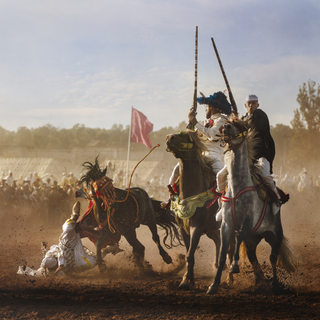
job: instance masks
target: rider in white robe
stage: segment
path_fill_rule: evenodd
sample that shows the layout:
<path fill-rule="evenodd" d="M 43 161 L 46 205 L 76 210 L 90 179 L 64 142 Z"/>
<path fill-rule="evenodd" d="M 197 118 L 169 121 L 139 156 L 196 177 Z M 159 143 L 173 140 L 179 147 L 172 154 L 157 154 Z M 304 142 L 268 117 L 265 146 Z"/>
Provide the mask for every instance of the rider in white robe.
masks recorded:
<path fill-rule="evenodd" d="M 215 175 L 223 168 L 224 164 L 224 148 L 220 146 L 220 140 L 219 131 L 220 127 L 227 123 L 227 115 L 230 115 L 232 110 L 230 103 L 227 101 L 227 97 L 221 92 L 218 92 L 213 95 L 208 97 L 202 97 L 197 99 L 199 104 L 206 104 L 206 116 L 207 120 L 201 123 L 198 122 L 196 118 L 196 112 L 192 111 L 188 115 L 190 123 L 194 126 L 195 130 L 202 134 L 206 139 L 206 146 L 208 150 L 204 154 L 213 160 L 212 166 L 213 172 Z M 175 182 L 179 175 L 179 162 L 175 167 L 169 180 L 169 184 L 171 185 Z"/>
<path fill-rule="evenodd" d="M 95 259 L 91 257 L 86 255 L 83 248 L 80 236 L 76 231 L 76 223 L 80 215 L 80 203 L 78 200 L 73 207 L 73 211 L 71 217 L 64 223 L 62 227 L 63 231 L 61 235 L 59 240 L 58 251 L 58 267 L 55 272 L 57 273 L 67 267 L 70 268 L 85 266 L 91 266 L 92 263 L 95 263 Z"/>

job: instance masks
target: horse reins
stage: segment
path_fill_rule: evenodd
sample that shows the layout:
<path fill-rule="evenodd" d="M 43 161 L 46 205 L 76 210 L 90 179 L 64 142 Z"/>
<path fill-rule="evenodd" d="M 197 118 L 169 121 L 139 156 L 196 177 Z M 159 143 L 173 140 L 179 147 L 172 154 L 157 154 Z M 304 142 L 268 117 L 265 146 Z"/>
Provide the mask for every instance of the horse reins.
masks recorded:
<path fill-rule="evenodd" d="M 193 147 L 193 140 L 191 136 L 189 134 L 188 136 L 191 142 L 190 143 L 186 142 L 180 142 L 179 145 L 178 150 L 184 152 L 188 152 L 192 151 Z M 179 134 L 179 136 L 183 137 L 184 135 L 183 131 L 180 131 Z M 167 147 L 166 150 L 168 152 L 173 152 Z"/>
<path fill-rule="evenodd" d="M 238 149 L 244 142 L 248 134 L 248 129 L 244 126 L 241 125 L 234 120 L 233 119 L 231 123 L 229 120 L 229 124 L 230 123 L 238 128 L 239 131 L 240 132 L 234 135 L 226 135 L 222 133 L 222 131 L 223 125 L 219 130 L 221 134 L 221 137 L 220 142 L 221 140 L 220 146 L 223 147 L 225 147 L 227 143 L 228 144 L 228 148 L 225 152 Z M 242 141 L 240 143 L 236 144 L 231 144 L 232 140 L 236 140 L 238 139 L 242 139 Z"/>
<path fill-rule="evenodd" d="M 241 190 L 233 197 L 229 197 L 221 196 L 221 201 L 226 202 L 230 202 L 231 210 L 232 214 L 232 218 L 235 230 L 239 232 L 239 226 L 237 221 L 235 207 L 235 200 L 243 194 L 250 191 L 257 191 L 258 189 L 259 188 L 253 186 L 249 186 Z M 263 209 L 260 217 L 257 223 L 253 229 L 248 233 L 250 235 L 256 232 L 259 228 L 265 216 L 268 202 L 269 199 L 267 194 L 265 201 Z"/>
<path fill-rule="evenodd" d="M 229 123 L 237 127 L 239 133 L 232 135 L 224 135 L 222 132 L 222 126 L 219 130 L 221 134 L 221 139 L 222 145 L 224 142 L 223 148 L 227 143 L 229 148 L 224 152 L 235 150 L 239 148 L 244 142 L 248 134 L 248 130 L 245 126 L 240 124 L 235 119 L 230 122 Z M 233 223 L 236 231 L 239 231 L 239 227 L 236 216 L 235 203 L 236 199 L 246 192 L 253 191 L 258 191 L 258 187 L 250 186 L 241 190 L 233 197 L 227 197 L 223 195 L 221 197 L 221 201 L 226 202 L 230 202 Z M 265 216 L 268 202 L 269 198 L 267 194 L 261 215 L 255 226 L 248 234 L 250 235 L 256 232 L 259 228 Z M 231 144 L 231 140 L 242 139 L 240 143 L 236 144 Z"/>
<path fill-rule="evenodd" d="M 129 194 L 131 195 L 135 202 L 137 207 L 137 217 L 134 223 L 138 222 L 139 214 L 139 207 L 138 202 L 134 196 L 130 192 L 131 180 L 134 172 L 139 164 L 156 148 L 160 146 L 160 144 L 158 144 L 150 150 L 136 165 L 133 170 L 130 177 L 127 193 L 125 198 L 121 200 L 115 200 L 115 193 L 111 179 L 107 177 L 103 177 L 99 180 L 92 183 L 97 187 L 97 191 L 95 190 L 96 194 L 95 197 L 102 198 L 103 203 L 105 206 L 105 212 L 107 209 L 107 219 L 103 223 L 99 224 L 99 229 L 103 229 L 108 223 L 110 231 L 114 233 L 116 231 L 119 233 L 114 222 L 112 218 L 114 214 L 115 209 L 110 210 L 110 206 L 114 203 L 119 203 L 127 201 Z M 98 189 L 101 185 L 100 193 Z M 110 225 L 113 224 L 113 227 Z M 108 186 L 110 190 L 108 190 Z"/>

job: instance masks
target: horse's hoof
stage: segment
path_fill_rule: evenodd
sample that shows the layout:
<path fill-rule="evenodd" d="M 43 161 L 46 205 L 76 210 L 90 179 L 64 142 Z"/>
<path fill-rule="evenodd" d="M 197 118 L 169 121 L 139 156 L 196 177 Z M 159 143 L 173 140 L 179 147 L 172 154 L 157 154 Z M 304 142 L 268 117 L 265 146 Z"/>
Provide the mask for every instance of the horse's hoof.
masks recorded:
<path fill-rule="evenodd" d="M 206 293 L 209 294 L 216 294 L 218 290 L 218 287 L 213 285 L 214 284 L 210 285 Z"/>
<path fill-rule="evenodd" d="M 181 290 L 187 291 L 190 290 L 190 286 L 188 282 L 184 281 L 182 281 L 179 286 L 178 289 Z"/>
<path fill-rule="evenodd" d="M 167 254 L 162 257 L 164 262 L 167 264 L 171 264 L 172 263 L 172 259 L 169 254 Z"/>
<path fill-rule="evenodd" d="M 230 273 L 240 273 L 240 269 L 238 264 L 232 263 L 231 267 L 230 268 Z"/>
<path fill-rule="evenodd" d="M 99 273 L 101 274 L 105 273 L 107 269 L 106 265 L 103 264 L 99 266 Z"/>

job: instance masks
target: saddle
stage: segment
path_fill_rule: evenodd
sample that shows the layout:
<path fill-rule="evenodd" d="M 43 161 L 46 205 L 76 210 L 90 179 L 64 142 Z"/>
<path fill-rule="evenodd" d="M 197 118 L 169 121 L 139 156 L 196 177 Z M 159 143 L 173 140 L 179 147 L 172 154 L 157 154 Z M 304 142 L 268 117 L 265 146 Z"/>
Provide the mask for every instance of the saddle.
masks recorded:
<path fill-rule="evenodd" d="M 287 195 L 284 191 L 277 187 L 276 188 L 280 196 L 280 200 L 279 201 L 278 197 L 274 191 L 266 184 L 265 183 L 262 178 L 259 174 L 251 170 L 251 176 L 254 186 L 257 187 L 257 192 L 260 198 L 261 198 L 264 202 L 268 194 L 268 196 L 271 202 L 274 202 L 280 207 L 282 204 L 287 203 L 290 197 L 288 193 Z"/>

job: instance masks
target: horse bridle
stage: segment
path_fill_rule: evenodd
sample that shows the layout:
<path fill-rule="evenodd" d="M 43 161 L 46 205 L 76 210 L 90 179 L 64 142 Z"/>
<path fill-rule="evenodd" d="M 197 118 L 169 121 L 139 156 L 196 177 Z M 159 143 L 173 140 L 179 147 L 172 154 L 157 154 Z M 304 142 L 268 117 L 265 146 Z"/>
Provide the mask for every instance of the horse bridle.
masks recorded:
<path fill-rule="evenodd" d="M 220 147 L 225 147 L 228 143 L 228 150 L 234 150 L 238 148 L 242 145 L 246 138 L 248 134 L 248 130 L 245 126 L 240 124 L 237 121 L 233 120 L 227 122 L 235 126 L 240 132 L 234 135 L 226 135 L 222 133 L 222 129 L 223 127 L 222 125 L 219 129 L 220 133 Z M 233 144 L 232 141 L 238 139 L 242 139 L 242 141 L 241 142 L 237 144 Z"/>
<path fill-rule="evenodd" d="M 178 149 L 179 151 L 188 152 L 192 151 L 193 147 L 193 140 L 191 136 L 190 135 L 188 136 L 191 142 L 190 143 L 184 142 L 180 142 L 179 145 Z M 184 134 L 181 130 L 179 133 L 179 134 L 182 138 L 184 135 Z M 168 152 L 173 152 L 170 149 L 166 148 L 167 153 Z"/>

